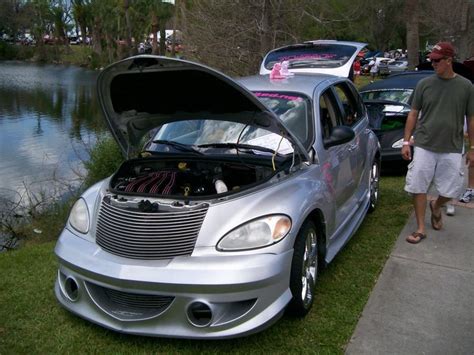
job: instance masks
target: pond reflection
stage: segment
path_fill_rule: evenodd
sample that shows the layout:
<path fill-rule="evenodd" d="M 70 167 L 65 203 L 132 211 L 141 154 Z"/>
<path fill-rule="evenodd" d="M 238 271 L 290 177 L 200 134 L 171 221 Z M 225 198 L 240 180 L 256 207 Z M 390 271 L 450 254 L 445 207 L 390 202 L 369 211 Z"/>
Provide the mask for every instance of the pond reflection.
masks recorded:
<path fill-rule="evenodd" d="M 105 124 L 100 113 L 95 88 L 97 72 L 70 66 L 42 65 L 14 62 L 0 62 L 0 197 L 17 199 L 25 194 L 26 190 L 56 195 L 63 193 L 65 189 L 77 183 L 77 173 L 82 171 L 81 161 L 87 158 L 87 149 L 94 144 L 97 133 L 105 131 Z"/>

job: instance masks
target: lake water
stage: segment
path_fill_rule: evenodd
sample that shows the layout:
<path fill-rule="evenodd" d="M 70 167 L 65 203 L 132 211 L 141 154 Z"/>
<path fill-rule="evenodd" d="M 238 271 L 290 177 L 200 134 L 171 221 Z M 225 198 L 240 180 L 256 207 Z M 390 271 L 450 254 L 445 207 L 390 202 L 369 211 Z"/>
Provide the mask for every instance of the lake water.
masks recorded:
<path fill-rule="evenodd" d="M 83 173 L 82 161 L 88 158 L 87 149 L 93 146 L 97 132 L 106 130 L 96 97 L 95 84 L 98 72 L 71 66 L 43 65 L 9 61 L 0 63 L 0 199 L 4 200 L 26 202 L 34 196 L 59 196 L 78 184 L 78 174 Z"/>

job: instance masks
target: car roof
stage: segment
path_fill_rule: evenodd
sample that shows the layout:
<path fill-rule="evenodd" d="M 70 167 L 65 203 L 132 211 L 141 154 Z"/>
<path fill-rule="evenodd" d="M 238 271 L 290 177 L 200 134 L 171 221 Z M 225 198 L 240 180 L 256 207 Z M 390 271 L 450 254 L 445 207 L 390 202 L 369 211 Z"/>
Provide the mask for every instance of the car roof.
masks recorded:
<path fill-rule="evenodd" d="M 360 92 L 375 90 L 392 89 L 414 89 L 416 85 L 421 79 L 425 78 L 434 74 L 434 71 L 409 71 L 407 72 L 399 73 L 388 76 L 386 79 L 376 81 L 376 82 L 367 85 L 360 89 Z"/>
<path fill-rule="evenodd" d="M 292 76 L 285 77 L 284 79 L 270 79 L 270 75 L 255 75 L 236 79 L 236 81 L 244 86 L 251 91 L 258 91 L 256 90 L 267 91 L 294 92 L 302 93 L 312 98 L 314 92 L 318 86 L 324 83 L 330 83 L 338 81 L 349 81 L 344 78 L 326 74 L 296 74 Z"/>

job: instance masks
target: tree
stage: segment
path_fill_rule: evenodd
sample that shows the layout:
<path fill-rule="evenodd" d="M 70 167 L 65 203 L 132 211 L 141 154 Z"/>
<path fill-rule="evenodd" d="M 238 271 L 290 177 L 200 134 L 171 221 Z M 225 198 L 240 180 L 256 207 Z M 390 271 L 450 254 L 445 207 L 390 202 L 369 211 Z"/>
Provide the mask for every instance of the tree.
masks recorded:
<path fill-rule="evenodd" d="M 181 8 L 183 13 L 181 18 L 186 21 L 182 27 L 185 43 L 185 55 L 220 69 L 232 75 L 240 75 L 255 73 L 264 54 L 270 49 L 285 43 L 293 42 L 299 39 L 297 34 L 300 27 L 302 11 L 297 5 L 300 1 L 292 0 L 244 0 L 229 2 L 210 0 L 188 3 Z"/>
<path fill-rule="evenodd" d="M 86 39 L 89 35 L 89 30 L 91 27 L 92 17 L 91 4 L 90 0 L 72 0 L 72 15 L 75 21 L 76 25 L 80 30 L 82 38 L 82 45 L 86 45 Z"/>
<path fill-rule="evenodd" d="M 410 69 L 414 69 L 419 63 L 419 7 L 418 0 L 405 0 L 405 12 L 407 20 L 406 22 L 407 32 L 407 47 L 409 67 Z"/>
<path fill-rule="evenodd" d="M 70 18 L 70 9 L 68 5 L 61 0 L 55 0 L 50 3 L 49 8 L 50 13 L 49 16 L 52 21 L 54 34 L 57 42 L 68 45 L 67 32 L 68 25 Z"/>
<path fill-rule="evenodd" d="M 448 7 L 446 1 L 436 0 L 432 0 L 422 4 L 423 12 L 425 15 L 420 21 L 422 28 L 421 37 L 427 39 L 434 44 L 441 40 L 451 41 L 457 49 L 458 58 L 462 60 L 473 55 L 474 55 L 474 26 L 473 22 L 474 10 L 474 1 L 464 0 L 450 0 Z M 438 10 L 443 8 L 443 12 Z"/>

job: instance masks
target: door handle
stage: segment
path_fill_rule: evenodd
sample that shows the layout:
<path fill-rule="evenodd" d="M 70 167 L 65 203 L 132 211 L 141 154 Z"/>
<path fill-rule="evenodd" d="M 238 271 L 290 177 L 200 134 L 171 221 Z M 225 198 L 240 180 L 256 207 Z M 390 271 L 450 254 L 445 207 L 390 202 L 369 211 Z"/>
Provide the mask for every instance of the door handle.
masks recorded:
<path fill-rule="evenodd" d="M 357 144 L 353 144 L 349 146 L 348 149 L 350 152 L 355 151 L 357 149 L 358 145 Z"/>

